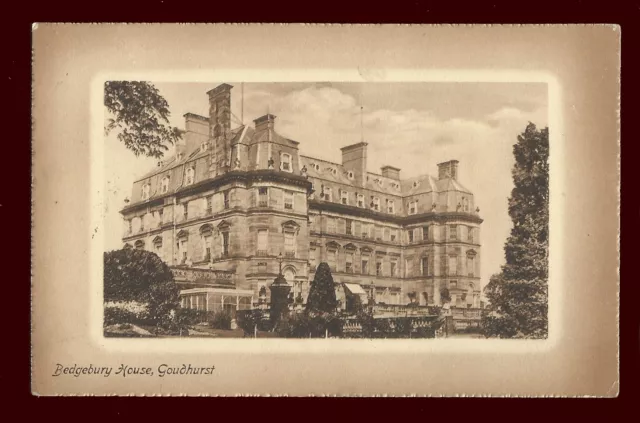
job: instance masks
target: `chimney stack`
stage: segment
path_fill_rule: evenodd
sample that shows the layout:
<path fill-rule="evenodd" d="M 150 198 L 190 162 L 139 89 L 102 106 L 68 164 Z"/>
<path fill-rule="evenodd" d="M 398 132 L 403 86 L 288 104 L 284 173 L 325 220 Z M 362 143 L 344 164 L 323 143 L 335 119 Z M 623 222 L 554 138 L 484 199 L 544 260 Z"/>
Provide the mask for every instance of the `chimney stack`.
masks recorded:
<path fill-rule="evenodd" d="M 391 179 L 400 180 L 400 170 L 402 169 L 396 168 L 388 165 L 386 166 L 381 167 L 381 172 L 383 177 L 389 178 Z"/>
<path fill-rule="evenodd" d="M 255 128 L 256 132 L 259 133 L 265 131 L 274 131 L 274 124 L 276 116 L 271 114 L 267 114 L 254 120 Z"/>
<path fill-rule="evenodd" d="M 366 181 L 367 163 L 367 147 L 368 143 L 364 142 L 361 142 L 356 144 L 351 145 L 341 148 L 342 154 L 342 164 L 345 169 L 353 172 L 355 183 L 360 186 L 364 187 Z"/>
<path fill-rule="evenodd" d="M 215 153 L 217 171 L 223 171 L 229 168 L 231 160 L 231 148 L 230 144 L 231 122 L 231 85 L 225 83 L 207 92 L 209 99 L 209 121 L 210 135 Z"/>
<path fill-rule="evenodd" d="M 451 178 L 449 179 L 457 180 L 458 172 L 458 160 L 452 160 L 445 162 L 438 164 L 438 180 L 445 179 Z"/>

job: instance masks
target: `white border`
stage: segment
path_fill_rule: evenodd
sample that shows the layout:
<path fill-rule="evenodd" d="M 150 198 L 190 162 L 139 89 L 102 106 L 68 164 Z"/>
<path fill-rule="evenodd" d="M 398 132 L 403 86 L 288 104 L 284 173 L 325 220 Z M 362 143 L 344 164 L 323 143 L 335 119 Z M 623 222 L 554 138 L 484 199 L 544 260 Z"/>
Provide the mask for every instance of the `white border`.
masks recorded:
<path fill-rule="evenodd" d="M 96 75 L 91 82 L 91 198 L 92 222 L 90 227 L 98 230 L 89 234 L 91 269 L 90 280 L 92 296 L 89 304 L 92 311 L 90 324 L 92 341 L 106 350 L 124 352 L 199 354 L 232 353 L 238 354 L 273 353 L 300 354 L 390 353 L 397 354 L 446 353 L 544 353 L 554 348 L 560 338 L 562 329 L 561 321 L 564 293 L 567 287 L 562 285 L 562 280 L 566 280 L 563 268 L 564 258 L 562 225 L 564 209 L 562 192 L 564 188 L 564 131 L 562 126 L 561 107 L 562 92 L 557 78 L 552 73 L 514 70 L 475 70 L 353 69 L 263 69 L 216 69 L 218 70 L 119 72 L 103 72 Z M 106 80 L 145 80 L 155 82 L 219 83 L 226 81 L 263 82 L 454 82 L 546 82 L 548 87 L 550 142 L 549 277 L 549 337 L 545 340 L 441 339 L 410 340 L 334 339 L 221 339 L 217 338 L 179 339 L 170 338 L 148 339 L 129 339 L 107 338 L 103 337 L 103 292 L 102 288 L 104 243 L 103 234 L 105 230 L 103 217 L 104 205 L 104 134 L 103 87 Z"/>

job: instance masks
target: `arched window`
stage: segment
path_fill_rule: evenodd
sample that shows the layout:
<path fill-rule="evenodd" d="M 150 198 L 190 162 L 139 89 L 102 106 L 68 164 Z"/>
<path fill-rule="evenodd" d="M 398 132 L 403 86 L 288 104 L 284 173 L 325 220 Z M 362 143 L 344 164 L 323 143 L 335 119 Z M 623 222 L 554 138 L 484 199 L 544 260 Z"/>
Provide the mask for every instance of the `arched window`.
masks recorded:
<path fill-rule="evenodd" d="M 193 167 L 189 167 L 186 171 L 186 176 L 185 181 L 186 185 L 190 185 L 194 183 L 194 181 L 195 171 Z"/>
<path fill-rule="evenodd" d="M 135 249 L 142 250 L 144 249 L 144 241 L 140 240 L 137 240 L 134 245 Z"/>

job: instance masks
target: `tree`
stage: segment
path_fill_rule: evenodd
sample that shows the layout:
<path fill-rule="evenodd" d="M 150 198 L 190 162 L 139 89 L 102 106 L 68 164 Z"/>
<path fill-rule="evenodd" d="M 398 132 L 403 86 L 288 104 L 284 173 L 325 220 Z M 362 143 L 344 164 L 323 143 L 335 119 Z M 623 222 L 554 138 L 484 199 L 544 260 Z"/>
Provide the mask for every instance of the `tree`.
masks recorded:
<path fill-rule="evenodd" d="M 513 227 L 504 247 L 506 262 L 500 273 L 492 277 L 484 290 L 489 303 L 483 318 L 484 336 L 536 338 L 546 338 L 548 333 L 548 259 L 549 173 L 548 158 L 549 152 L 548 127 L 538 131 L 534 123 L 529 123 L 524 132 L 518 136 L 518 141 L 514 146 L 515 165 L 512 172 L 514 185 L 509 202 L 509 214 L 513 222 Z"/>
<path fill-rule="evenodd" d="M 161 320 L 169 316 L 170 312 L 178 307 L 179 290 L 173 279 L 173 274 L 167 265 L 154 253 L 143 250 L 133 249 L 123 249 L 104 253 L 104 302 L 123 302 L 134 301 L 147 304 L 149 315 L 153 320 Z"/>
<path fill-rule="evenodd" d="M 141 81 L 106 81 L 105 86 L 104 104 L 111 117 L 105 127 L 106 136 L 114 129 L 118 129 L 118 139 L 137 156 L 143 155 L 149 157 L 162 158 L 165 152 L 182 137 L 180 129 L 169 126 L 170 111 L 168 103 L 152 83 Z"/>
<path fill-rule="evenodd" d="M 331 313 L 335 312 L 337 307 L 337 301 L 333 279 L 329 265 L 324 262 L 320 263 L 316 271 L 314 279 L 311 284 L 309 294 L 307 301 L 307 311 Z"/>

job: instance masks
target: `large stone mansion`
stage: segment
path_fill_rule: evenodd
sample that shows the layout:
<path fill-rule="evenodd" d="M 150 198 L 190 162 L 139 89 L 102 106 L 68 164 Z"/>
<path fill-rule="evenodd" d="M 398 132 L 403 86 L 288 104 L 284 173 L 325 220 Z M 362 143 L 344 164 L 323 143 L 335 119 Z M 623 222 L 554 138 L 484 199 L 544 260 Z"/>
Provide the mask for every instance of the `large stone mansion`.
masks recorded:
<path fill-rule="evenodd" d="M 324 261 L 330 265 L 339 297 L 345 297 L 344 289 L 374 293 L 376 300 L 387 304 L 405 304 L 414 301 L 424 305 L 441 304 L 441 289 L 449 288 L 452 307 L 480 307 L 480 218 L 471 192 L 458 181 L 458 162 L 454 160 L 438 164 L 438 176 L 425 175 L 401 180 L 399 168 L 384 165 L 378 174 L 367 170 L 367 143 L 362 142 L 343 147 L 341 164 L 301 155 L 298 142 L 284 137 L 275 131 L 276 116 L 268 114 L 255 120 L 253 124 L 232 128 L 230 107 L 231 85 L 223 84 L 208 92 L 210 109 L 209 117 L 186 113 L 183 141 L 176 148 L 176 153 L 134 183 L 130 201 L 121 212 L 125 223 L 124 246 L 152 250 L 172 268 L 177 282 L 183 284 L 183 301 L 192 307 L 211 310 L 210 300 L 237 309 L 251 307 L 257 300 L 261 287 L 270 285 L 279 272 L 280 266 L 295 295 L 305 301 L 317 265 Z"/>

